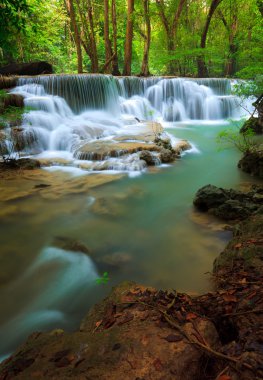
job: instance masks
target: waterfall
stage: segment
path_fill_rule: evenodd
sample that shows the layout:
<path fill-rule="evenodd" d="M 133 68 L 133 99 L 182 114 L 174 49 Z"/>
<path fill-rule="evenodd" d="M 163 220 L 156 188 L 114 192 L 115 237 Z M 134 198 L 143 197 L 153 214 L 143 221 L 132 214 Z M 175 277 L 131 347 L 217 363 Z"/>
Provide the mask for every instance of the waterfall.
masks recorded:
<path fill-rule="evenodd" d="M 56 157 L 61 156 L 59 152 L 70 153 L 72 162 L 80 159 L 87 160 L 93 157 L 93 153 L 89 151 L 83 153 L 78 151 L 83 145 L 95 141 L 104 144 L 115 139 L 120 136 L 131 136 L 127 141 L 133 140 L 133 135 L 140 133 L 141 125 L 138 121 L 154 120 L 160 122 L 184 122 L 199 123 L 203 120 L 210 121 L 241 117 L 241 110 L 237 97 L 230 95 L 231 82 L 227 79 L 199 79 L 154 77 L 150 78 L 126 77 L 119 78 L 108 75 L 98 75 L 82 74 L 80 75 L 55 75 L 19 78 L 18 85 L 12 92 L 23 95 L 25 104 L 30 110 L 24 114 L 22 126 L 16 130 L 16 137 L 24 154 L 39 155 L 43 158 L 52 156 L 51 152 L 56 152 Z M 89 165 L 89 170 L 112 169 L 128 170 L 129 165 L 136 170 L 141 170 L 145 167 L 136 153 L 130 161 L 125 157 L 101 163 Z M 1 137 L 1 146 L 5 151 L 13 147 L 7 142 L 12 134 L 11 128 L 5 128 L 6 142 Z"/>

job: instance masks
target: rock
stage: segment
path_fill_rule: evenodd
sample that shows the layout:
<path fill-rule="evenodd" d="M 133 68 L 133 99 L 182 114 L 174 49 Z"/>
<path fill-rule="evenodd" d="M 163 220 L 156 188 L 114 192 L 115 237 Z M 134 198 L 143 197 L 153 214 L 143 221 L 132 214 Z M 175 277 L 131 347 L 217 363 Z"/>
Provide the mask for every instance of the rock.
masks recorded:
<path fill-rule="evenodd" d="M 7 94 L 4 98 L 3 103 L 3 107 L 6 108 L 10 106 L 15 107 L 23 108 L 24 106 L 24 98 L 22 95 L 16 94 Z"/>
<path fill-rule="evenodd" d="M 245 172 L 246 172 L 254 176 L 256 176 L 260 178 L 263 178 L 263 146 L 262 144 L 254 151 L 245 153 L 244 155 L 238 163 L 238 167 Z"/>
<path fill-rule="evenodd" d="M 262 187 L 256 186 L 252 186 L 251 191 L 245 193 L 231 189 L 229 190 L 224 189 L 211 185 L 207 185 L 198 190 L 193 202 L 196 207 L 201 211 L 208 211 L 212 214 L 224 220 L 234 220 L 236 219 L 241 220 L 246 218 L 254 213 L 259 211 L 262 205 Z"/>
<path fill-rule="evenodd" d="M 33 75 L 48 74 L 52 74 L 53 70 L 52 65 L 47 62 L 43 61 L 38 61 L 40 62 L 20 63 L 14 63 L 4 66 L 0 68 L 0 75 L 27 75 L 31 76 Z"/>
<path fill-rule="evenodd" d="M 244 133 L 250 130 L 256 134 L 262 134 L 263 132 L 263 126 L 259 124 L 259 119 L 256 117 L 251 116 L 248 120 L 246 120 L 242 127 L 241 126 L 240 133 Z"/>
<path fill-rule="evenodd" d="M 172 148 L 171 141 L 169 137 L 161 137 L 157 136 L 154 141 L 156 144 L 165 149 L 172 150 Z"/>
<path fill-rule="evenodd" d="M 53 242 L 52 245 L 56 247 L 64 250 L 76 252 L 80 252 L 85 254 L 90 255 L 91 251 L 86 245 L 79 241 L 74 239 L 62 236 L 58 236 L 56 237 L 55 237 Z"/>
<path fill-rule="evenodd" d="M 99 261 L 101 263 L 116 267 L 123 266 L 121 265 L 129 263 L 132 261 L 132 257 L 129 253 L 123 252 L 115 252 L 115 253 L 102 256 L 101 258 L 96 261 Z"/>
<path fill-rule="evenodd" d="M 142 150 L 140 153 L 140 159 L 145 161 L 148 166 L 152 166 L 156 164 L 156 157 L 154 156 L 153 155 L 150 151 L 146 150 Z"/>
<path fill-rule="evenodd" d="M 162 149 L 160 153 L 160 159 L 162 163 L 169 163 L 174 161 L 177 157 L 177 155 L 176 155 L 174 150 Z"/>
<path fill-rule="evenodd" d="M 175 153 L 179 155 L 180 155 L 182 151 L 184 151 L 188 150 L 192 148 L 191 144 L 186 140 L 182 140 L 178 142 L 174 148 Z"/>
<path fill-rule="evenodd" d="M 3 170 L 11 170 L 9 169 L 15 170 L 19 169 L 28 170 L 32 170 L 40 168 L 40 164 L 38 160 L 27 158 L 22 158 L 17 160 L 15 159 L 6 160 L 5 162 L 1 162 L 0 164 L 0 168 Z"/>
<path fill-rule="evenodd" d="M 212 322 L 200 317 L 195 318 L 194 326 L 190 321 L 181 323 L 181 332 L 161 321 L 162 318 L 158 311 L 151 308 L 144 308 L 139 304 L 120 304 L 127 299 L 135 300 L 146 299 L 153 302 L 158 293 L 155 289 L 142 287 L 136 284 L 132 286 L 127 283 L 118 285 L 105 300 L 91 310 L 81 328 L 81 332 L 58 334 L 42 333 L 27 341 L 12 357 L 0 364 L 0 378 L 10 379 L 15 376 L 19 379 L 31 379 L 35 373 L 38 379 L 85 379 L 114 380 L 118 379 L 127 380 L 143 379 L 168 380 L 178 379 L 183 380 L 192 380 L 197 379 L 203 366 L 203 350 L 188 342 L 182 332 L 192 336 L 195 341 L 202 338 L 211 349 L 218 349 L 220 344 L 217 332 Z M 18 366 L 18 362 L 24 364 Z"/>
<path fill-rule="evenodd" d="M 104 160 L 110 157 L 118 157 L 129 154 L 135 153 L 143 150 L 152 151 L 157 151 L 160 149 L 155 144 L 139 142 L 123 142 L 117 143 L 113 141 L 107 140 L 109 141 L 98 141 L 90 143 L 90 142 L 86 143 L 74 152 L 74 157 L 75 157 L 81 160 Z"/>
<path fill-rule="evenodd" d="M 0 74 L 0 89 L 9 89 L 17 86 L 18 77 L 16 76 L 11 76 L 9 77 L 5 76 L 1 76 Z"/>

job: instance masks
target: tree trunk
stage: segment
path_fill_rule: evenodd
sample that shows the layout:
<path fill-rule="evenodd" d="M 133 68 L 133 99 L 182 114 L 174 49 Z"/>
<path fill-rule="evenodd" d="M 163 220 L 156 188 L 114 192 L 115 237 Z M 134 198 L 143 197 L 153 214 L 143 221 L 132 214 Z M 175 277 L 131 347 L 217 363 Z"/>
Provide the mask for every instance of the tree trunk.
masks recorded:
<path fill-rule="evenodd" d="M 99 71 L 98 59 L 96 42 L 94 29 L 93 16 L 93 12 L 91 0 L 88 0 L 87 2 L 88 6 L 88 10 L 87 15 L 89 23 L 90 28 L 89 35 L 90 44 L 91 56 L 91 69 L 93 73 L 98 73 Z"/>
<path fill-rule="evenodd" d="M 111 68 L 112 64 L 111 66 L 112 60 L 111 62 L 110 60 L 113 54 L 112 50 L 111 43 L 109 36 L 109 0 L 104 0 L 104 32 L 105 52 L 105 63 L 107 63 L 110 61 L 110 62 L 107 66 L 106 64 L 105 72 L 107 73 L 111 73 L 112 69 Z"/>
<path fill-rule="evenodd" d="M 71 23 L 71 25 L 73 29 L 73 34 L 77 52 L 78 68 L 78 73 L 82 73 L 83 71 L 82 57 L 81 44 L 80 36 L 76 20 L 74 7 L 73 4 L 73 0 L 66 0 L 66 5 L 67 11 L 69 15 Z"/>
<path fill-rule="evenodd" d="M 168 19 L 165 14 L 165 5 L 163 0 L 156 0 L 156 4 L 159 11 L 159 14 L 163 24 L 167 37 L 167 46 L 168 54 L 173 54 L 176 48 L 176 35 L 178 27 L 180 17 L 187 0 L 180 0 L 171 25 L 170 24 Z M 169 74 L 174 74 L 176 69 L 176 65 L 175 61 L 171 59 L 168 65 L 167 69 Z"/>
<path fill-rule="evenodd" d="M 111 9 L 112 22 L 113 34 L 113 49 L 114 57 L 112 61 L 112 74 L 117 76 L 121 75 L 118 65 L 118 59 L 117 40 L 117 25 L 116 6 L 116 1 L 114 0 L 112 0 Z"/>
<path fill-rule="evenodd" d="M 233 17 L 229 32 L 229 51 L 227 65 L 226 63 L 225 75 L 229 76 L 233 76 L 235 74 L 236 68 L 236 54 L 238 49 L 236 43 L 235 44 L 235 39 L 237 31 L 238 21 L 236 12 L 233 16 Z"/>
<path fill-rule="evenodd" d="M 141 71 L 140 75 L 144 76 L 148 76 L 150 75 L 149 68 L 149 53 L 151 37 L 151 26 L 150 22 L 149 5 L 149 0 L 143 0 L 144 14 L 146 30 L 146 34 L 144 44 L 144 53 L 141 67 Z"/>
<path fill-rule="evenodd" d="M 200 47 L 201 49 L 205 49 L 206 45 L 206 41 L 209 28 L 212 17 L 215 11 L 221 2 L 223 0 L 212 0 L 207 17 L 203 32 L 202 33 Z M 202 78 L 203 77 L 208 77 L 208 71 L 205 62 L 203 54 L 197 59 L 198 71 L 198 76 Z"/>
<path fill-rule="evenodd" d="M 133 29 L 133 20 L 134 4 L 134 0 L 128 0 L 127 20 L 126 33 L 125 47 L 124 58 L 124 64 L 123 75 L 131 75 L 131 69 L 132 53 L 132 49 Z"/>

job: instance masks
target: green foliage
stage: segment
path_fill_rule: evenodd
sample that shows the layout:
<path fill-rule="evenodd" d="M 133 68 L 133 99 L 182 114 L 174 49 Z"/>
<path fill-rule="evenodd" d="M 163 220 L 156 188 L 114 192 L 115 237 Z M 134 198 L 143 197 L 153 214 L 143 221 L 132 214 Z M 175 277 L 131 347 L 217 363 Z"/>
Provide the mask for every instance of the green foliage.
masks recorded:
<path fill-rule="evenodd" d="M 96 279 L 96 283 L 99 284 L 106 284 L 108 283 L 110 279 L 108 275 L 108 272 L 104 272 L 102 276 Z"/>
<path fill-rule="evenodd" d="M 258 144 L 254 137 L 256 133 L 250 128 L 240 134 L 240 122 L 233 122 L 232 120 L 232 124 L 228 128 L 220 132 L 217 136 L 216 140 L 220 147 L 220 149 L 226 149 L 234 147 L 238 149 L 242 153 L 252 152 L 257 148 Z"/>
<path fill-rule="evenodd" d="M 155 75 L 166 75 L 169 63 L 173 63 L 174 70 L 171 75 L 188 76 L 192 77 L 197 75 L 197 60 L 200 55 L 204 57 L 210 77 L 230 75 L 226 69 L 231 59 L 235 65 L 234 76 L 246 79 L 254 79 L 259 74 L 263 75 L 263 69 L 261 64 L 263 52 L 262 13 L 262 6 L 259 0 L 223 0 L 212 18 L 207 37 L 206 49 L 200 49 L 201 36 L 206 20 L 211 0 L 188 0 L 181 14 L 174 42 L 176 50 L 168 51 L 167 36 L 156 2 L 149 0 L 149 13 L 151 24 L 151 44 L 149 56 L 149 68 L 151 73 Z M 12 60 L 26 62 L 36 60 L 47 60 L 52 64 L 57 72 L 75 72 L 77 67 L 77 60 L 73 29 L 63 0 L 2 0 L 0 7 L 0 64 L 11 62 Z M 81 1 L 73 0 L 77 25 L 82 39 L 86 40 L 89 48 L 90 25 L 87 21 L 88 3 L 92 4 L 95 36 L 97 47 L 98 58 L 100 69 L 105 63 L 104 24 L 104 9 L 103 2 L 98 0 Z M 144 46 L 144 38 L 146 29 L 142 1 L 135 1 L 133 44 L 132 73 L 136 74 L 140 72 Z M 127 8 L 127 0 L 116 0 L 117 24 L 117 46 L 120 71 L 123 67 Z M 164 5 L 164 12 L 170 26 L 171 26 L 178 4 L 178 0 L 165 0 Z M 84 71 L 91 71 L 91 66 L 90 58 L 86 51 L 82 48 Z M 113 36 L 113 30 L 110 13 L 110 40 Z M 238 26 L 233 35 L 235 18 Z M 230 50 L 234 45 L 234 53 Z"/>
<path fill-rule="evenodd" d="M 31 10 L 26 0 L 2 0 L 0 6 L 0 48 L 3 56 L 11 57 L 13 55 L 16 45 L 16 40 L 19 34 L 25 32 L 27 18 L 30 14 Z"/>

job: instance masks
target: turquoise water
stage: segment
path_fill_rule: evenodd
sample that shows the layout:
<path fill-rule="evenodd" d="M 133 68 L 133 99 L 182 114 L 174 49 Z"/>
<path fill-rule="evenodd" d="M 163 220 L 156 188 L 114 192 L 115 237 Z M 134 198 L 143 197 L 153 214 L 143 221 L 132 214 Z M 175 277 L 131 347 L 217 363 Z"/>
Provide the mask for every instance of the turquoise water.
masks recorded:
<path fill-rule="evenodd" d="M 61 327 L 67 329 L 77 328 L 81 319 L 90 306 L 108 293 L 111 287 L 123 280 L 130 280 L 156 287 L 169 288 L 197 293 L 206 291 L 212 288 L 207 272 L 211 271 L 213 260 L 223 249 L 231 234 L 222 229 L 222 223 L 195 212 L 192 203 L 195 192 L 201 187 L 209 183 L 219 186 L 237 188 L 245 182 L 251 182 L 252 178 L 236 169 L 240 153 L 234 149 L 219 151 L 215 139 L 219 131 L 227 127 L 223 125 L 196 125 L 180 125 L 166 130 L 177 137 L 187 139 L 195 145 L 199 152 L 188 153 L 172 165 L 160 168 L 154 168 L 135 178 L 126 177 L 85 193 L 78 193 L 55 200 L 41 198 L 37 194 L 9 202 L 10 207 L 17 207 L 17 212 L 1 220 L 0 252 L 1 268 L 0 301 L 3 309 L 0 318 L 0 357 L 13 351 L 31 331 Z M 90 249 L 92 258 L 80 253 L 68 252 L 52 247 L 52 241 L 56 235 L 80 241 Z M 95 279 L 105 271 L 109 273 L 110 281 L 105 285 L 97 285 Z"/>

